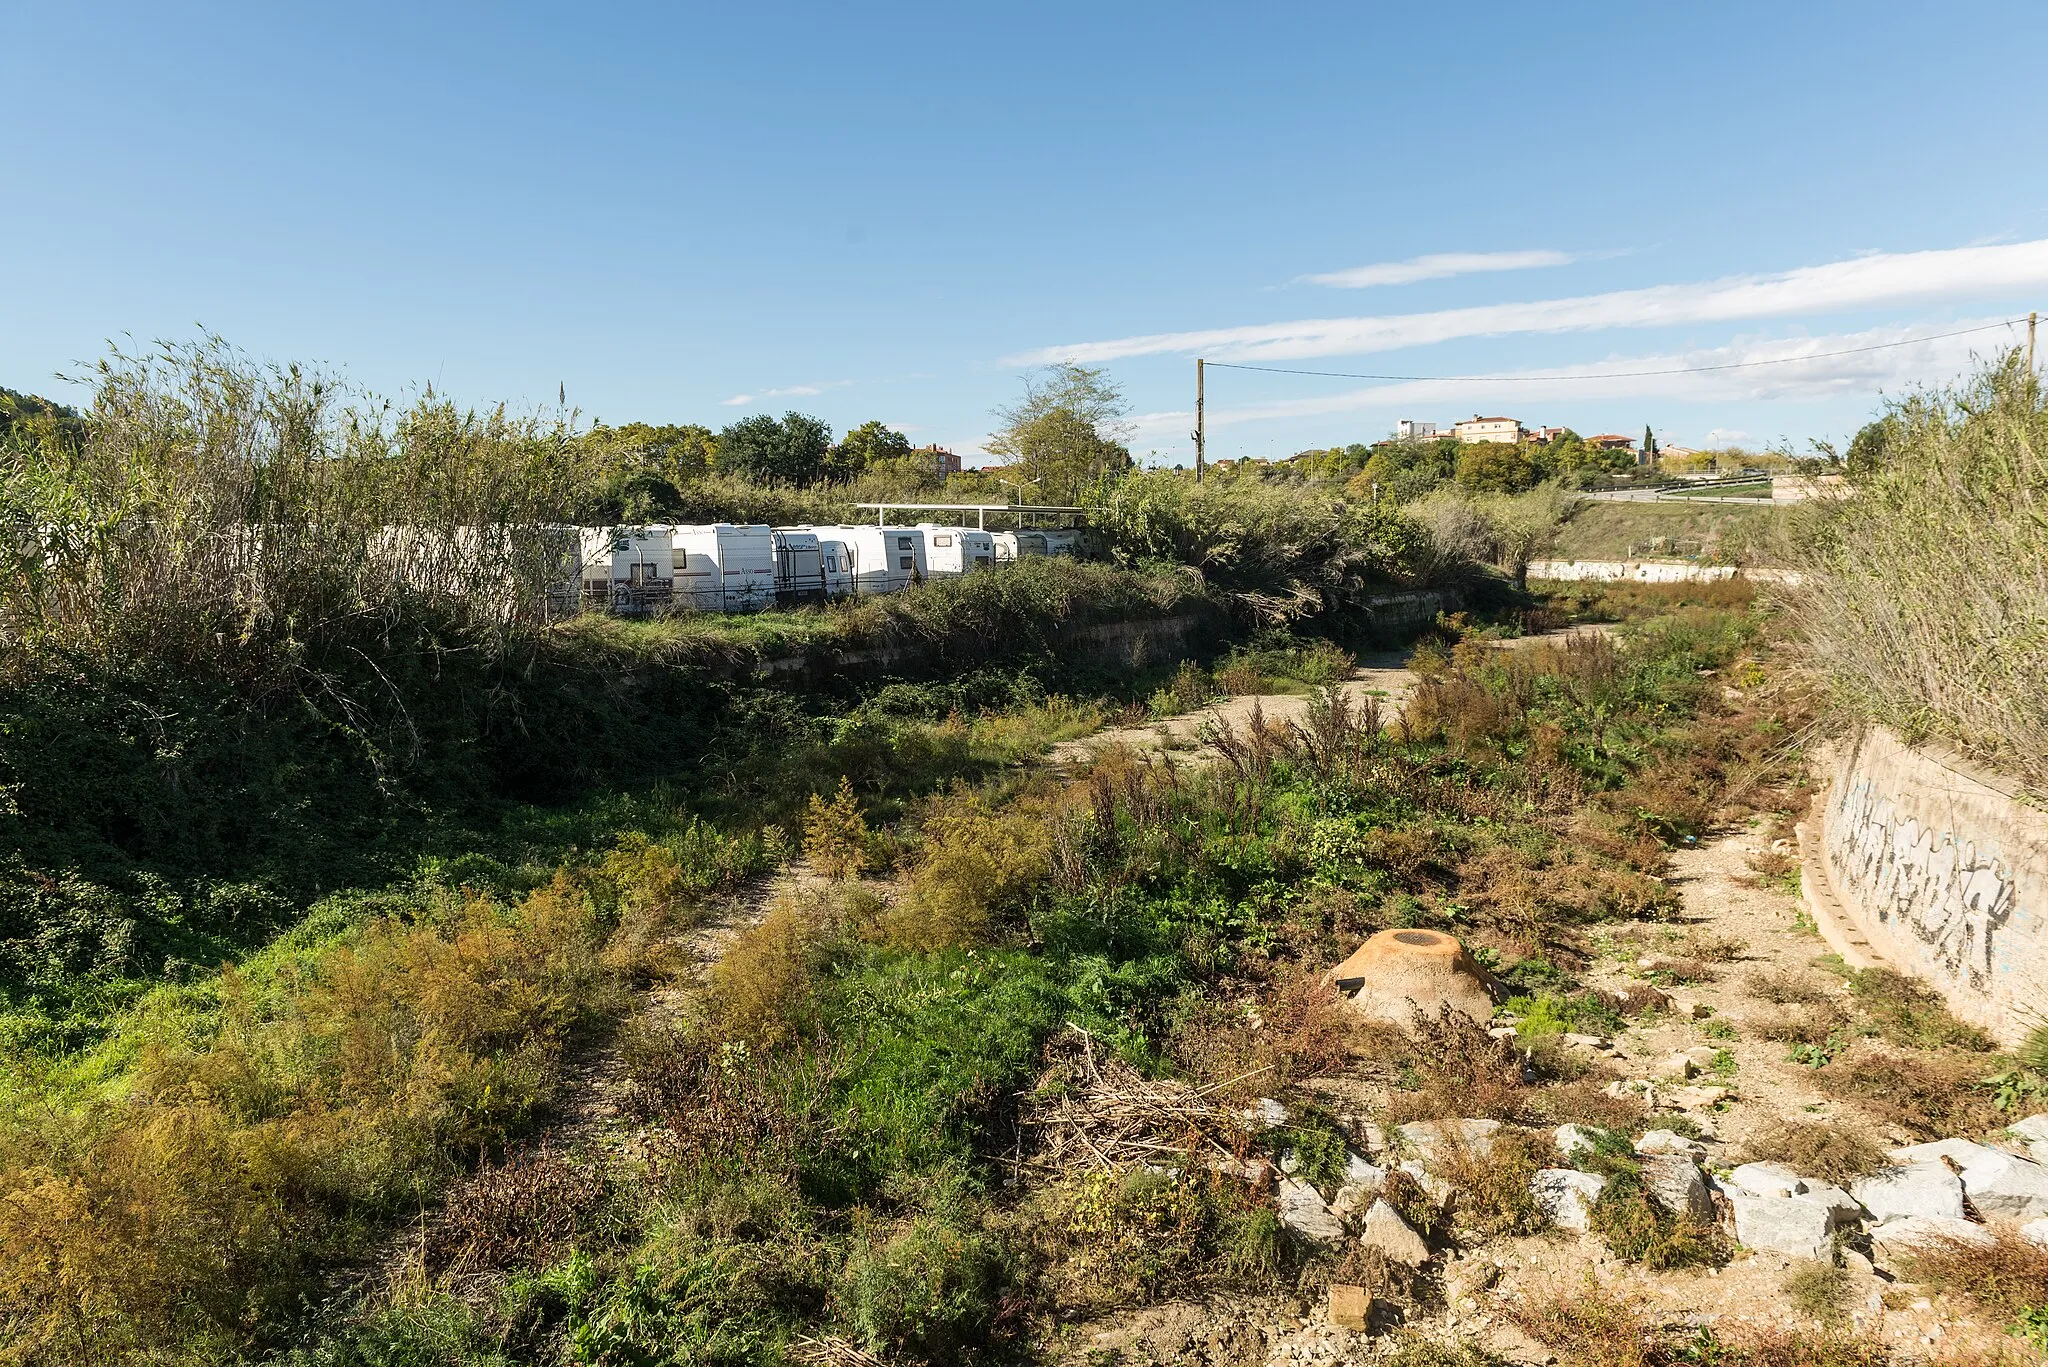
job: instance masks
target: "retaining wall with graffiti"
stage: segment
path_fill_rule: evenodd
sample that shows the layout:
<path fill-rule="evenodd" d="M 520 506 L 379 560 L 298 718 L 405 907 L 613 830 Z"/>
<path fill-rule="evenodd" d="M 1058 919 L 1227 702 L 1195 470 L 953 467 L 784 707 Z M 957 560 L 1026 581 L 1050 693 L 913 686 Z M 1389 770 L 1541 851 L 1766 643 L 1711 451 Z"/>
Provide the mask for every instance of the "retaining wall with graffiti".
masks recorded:
<path fill-rule="evenodd" d="M 1852 961 L 1881 963 L 1915 975 L 1941 991 L 1955 1014 L 2011 1044 L 2048 1018 L 2048 816 L 2019 800 L 2015 787 L 1952 754 L 1908 746 L 1886 728 L 1873 727 L 1836 747 L 1824 765 L 1830 781 L 1803 836 L 1808 899 L 1831 942 Z"/>

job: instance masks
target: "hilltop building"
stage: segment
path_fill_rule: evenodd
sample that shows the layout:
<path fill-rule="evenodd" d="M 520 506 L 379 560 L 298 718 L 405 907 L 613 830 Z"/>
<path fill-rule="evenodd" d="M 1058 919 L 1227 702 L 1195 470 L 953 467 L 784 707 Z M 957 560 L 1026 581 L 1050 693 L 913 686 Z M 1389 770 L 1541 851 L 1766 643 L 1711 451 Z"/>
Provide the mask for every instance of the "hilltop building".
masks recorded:
<path fill-rule="evenodd" d="M 1524 430 L 1518 420 L 1505 417 L 1486 417 L 1475 415 L 1454 425 L 1454 433 L 1458 441 L 1466 443 L 1491 443 L 1514 444 L 1522 441 Z"/>
<path fill-rule="evenodd" d="M 1437 423 L 1403 419 L 1397 423 L 1396 434 L 1397 440 L 1408 441 L 1421 441 L 1434 439 L 1438 434 Z"/>

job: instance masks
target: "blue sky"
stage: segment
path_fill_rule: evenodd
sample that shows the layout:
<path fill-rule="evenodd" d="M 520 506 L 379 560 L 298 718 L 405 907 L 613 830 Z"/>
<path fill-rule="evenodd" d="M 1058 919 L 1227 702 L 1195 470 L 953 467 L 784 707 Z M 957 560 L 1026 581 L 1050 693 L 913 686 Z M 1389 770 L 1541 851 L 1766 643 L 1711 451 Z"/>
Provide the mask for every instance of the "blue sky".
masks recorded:
<path fill-rule="evenodd" d="M 1211 375 L 1212 455 L 1270 454 L 1384 435 L 1402 416 L 1446 421 L 1478 411 L 1592 431 L 1658 429 L 1668 443 L 1843 436 L 1889 391 L 1951 377 L 2006 330 L 1789 365 L 1630 380 L 1564 380 L 1545 374 L 1678 369 L 1911 340 L 2048 308 L 2048 141 L 2039 112 L 2048 7 L 1789 3 L 1766 5 L 1212 5 L 282 6 L 44 5 L 11 10 L 0 109 L 9 194 L 0 222 L 0 384 L 79 399 L 52 375 L 101 354 L 107 338 L 189 338 L 202 323 L 260 357 L 323 362 L 384 393 L 429 383 L 466 401 L 552 407 L 559 384 L 586 417 L 708 423 L 795 406 L 844 428 L 873 416 L 971 454 L 1031 360 L 1074 354 L 1104 363 L 1132 398 L 1137 452 L 1184 457 L 1195 353 L 1292 368 L 1430 377 L 1534 373 L 1513 383 L 1395 385 L 1220 369 Z"/>

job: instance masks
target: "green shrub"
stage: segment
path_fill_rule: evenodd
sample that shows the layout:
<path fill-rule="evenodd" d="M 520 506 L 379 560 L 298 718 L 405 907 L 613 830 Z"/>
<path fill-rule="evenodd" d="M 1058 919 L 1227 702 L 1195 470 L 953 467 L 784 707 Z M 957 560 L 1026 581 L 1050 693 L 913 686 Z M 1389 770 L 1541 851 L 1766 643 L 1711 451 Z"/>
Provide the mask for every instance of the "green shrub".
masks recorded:
<path fill-rule="evenodd" d="M 905 1352 L 933 1361 L 953 1360 L 987 1345 L 1005 1272 L 999 1252 L 982 1236 L 954 1228 L 929 1217 L 921 1217 L 895 1236 L 859 1246 L 847 1263 L 834 1296 L 838 1317 L 849 1326 L 856 1340 L 874 1351 Z"/>

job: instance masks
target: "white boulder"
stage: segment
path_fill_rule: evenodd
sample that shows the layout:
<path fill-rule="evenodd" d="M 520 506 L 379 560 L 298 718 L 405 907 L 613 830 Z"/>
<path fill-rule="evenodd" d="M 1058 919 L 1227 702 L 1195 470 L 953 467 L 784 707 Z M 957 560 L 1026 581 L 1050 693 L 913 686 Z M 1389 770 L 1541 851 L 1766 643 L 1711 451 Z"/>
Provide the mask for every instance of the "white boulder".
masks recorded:
<path fill-rule="evenodd" d="M 1383 1199 L 1374 1202 L 1366 1216 L 1358 1240 L 1362 1247 L 1380 1250 L 1389 1261 L 1415 1267 L 1428 1260 L 1429 1252 L 1424 1239 Z"/>
<path fill-rule="evenodd" d="M 1790 1169 L 1780 1164 L 1768 1162 L 1753 1162 L 1739 1165 L 1729 1172 L 1726 1184 L 1752 1196 L 1789 1197 L 1801 1189 L 1802 1179 Z"/>
<path fill-rule="evenodd" d="M 2031 1221 L 2019 1226 L 2018 1233 L 2023 1240 L 2041 1247 L 2048 1248 L 2048 1217 Z"/>
<path fill-rule="evenodd" d="M 1850 1194 L 1867 1208 L 1872 1219 L 1880 1223 L 1913 1217 L 1964 1218 L 1964 1186 L 1957 1175 L 1940 1161 L 1923 1160 L 1889 1167 L 1851 1183 Z"/>
<path fill-rule="evenodd" d="M 1701 1143 L 1671 1130 L 1653 1130 L 1645 1133 L 1637 1141 L 1634 1147 L 1638 1155 L 1679 1155 L 1698 1161 L 1705 1160 L 1707 1150 Z"/>
<path fill-rule="evenodd" d="M 1907 1163 L 1947 1159 L 1960 1168 L 1964 1192 L 1980 1214 L 1986 1217 L 2029 1220 L 2048 1216 L 2048 1167 L 2004 1151 L 1961 1139 L 1948 1139 L 1891 1151 L 1894 1162 Z"/>
<path fill-rule="evenodd" d="M 1247 1127 L 1257 1130 L 1277 1128 L 1287 1124 L 1291 1114 L 1284 1104 L 1273 1098 L 1260 1098 L 1239 1114 Z"/>
<path fill-rule="evenodd" d="M 1341 1243 L 1345 1234 L 1343 1225 L 1313 1186 L 1290 1178 L 1284 1178 L 1279 1182 L 1278 1209 L 1280 1222 L 1287 1231 L 1303 1241 L 1323 1247 L 1333 1247 Z"/>
<path fill-rule="evenodd" d="M 1996 1239 L 1982 1227 L 1966 1220 L 1934 1216 L 1915 1216 L 1892 1221 L 1877 1227 L 1871 1234 L 1873 1246 L 1880 1255 L 1894 1257 L 1902 1253 L 1923 1251 L 1947 1240 L 1982 1247 L 1994 1245 Z"/>
<path fill-rule="evenodd" d="M 1590 1229 L 1591 1209 L 1606 1185 L 1606 1178 L 1569 1169 L 1542 1169 L 1531 1179 L 1531 1192 L 1538 1206 L 1552 1223 L 1562 1228 L 1581 1231 Z"/>
<path fill-rule="evenodd" d="M 1601 1128 L 1568 1123 L 1557 1127 L 1554 1133 L 1554 1142 L 1559 1153 L 1568 1161 L 1576 1161 L 1582 1156 L 1595 1152 L 1601 1140 L 1607 1137 L 1611 1132 Z"/>
<path fill-rule="evenodd" d="M 1653 1199 L 1673 1214 L 1688 1216 L 1698 1221 L 1709 1222 L 1714 1218 L 1714 1205 L 1700 1170 L 1691 1158 L 1681 1155 L 1647 1155 L 1640 1158 L 1640 1167 L 1645 1185 Z"/>
<path fill-rule="evenodd" d="M 1796 1195 L 1759 1195 L 1739 1188 L 1731 1191 L 1736 1237 L 1745 1247 L 1816 1260 L 1832 1257 L 1834 1218 L 1828 1207 Z"/>
<path fill-rule="evenodd" d="M 1425 1161 L 1437 1162 L 1449 1157 L 1453 1150 L 1461 1149 L 1475 1157 L 1486 1157 L 1491 1151 L 1494 1136 L 1501 1128 L 1501 1122 L 1489 1119 L 1459 1119 L 1455 1120 L 1411 1122 L 1398 1127 L 1397 1133 L 1402 1141 L 1414 1149 Z"/>

